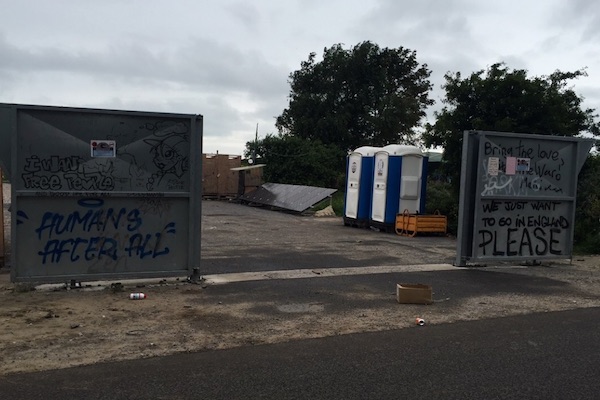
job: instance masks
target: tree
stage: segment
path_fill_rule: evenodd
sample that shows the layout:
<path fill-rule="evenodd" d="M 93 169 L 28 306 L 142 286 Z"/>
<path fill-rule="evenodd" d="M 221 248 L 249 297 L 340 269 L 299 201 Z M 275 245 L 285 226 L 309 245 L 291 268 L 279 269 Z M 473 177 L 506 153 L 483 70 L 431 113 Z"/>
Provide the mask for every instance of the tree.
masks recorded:
<path fill-rule="evenodd" d="M 333 145 L 325 145 L 319 142 L 287 135 L 275 135 L 269 134 L 264 139 L 246 143 L 246 157 L 255 152 L 261 163 L 265 163 L 264 178 L 268 182 L 339 188 L 342 183 L 344 167 L 343 162 L 345 154 Z"/>
<path fill-rule="evenodd" d="M 600 246 L 600 155 L 596 154 L 588 157 L 578 177 L 576 217 L 576 222 L 574 232 L 574 241 L 576 246 L 580 251 L 594 253 L 598 253 Z"/>
<path fill-rule="evenodd" d="M 364 145 L 381 146 L 393 143 L 412 143 L 415 139 L 415 129 L 425 115 L 425 109 L 434 102 L 428 98 L 431 87 L 429 80 L 430 73 L 426 64 L 418 65 L 415 52 L 401 47 L 397 49 L 381 48 L 377 45 L 366 41 L 349 50 L 343 49 L 341 43 L 324 49 L 323 60 L 317 63 L 315 53 L 310 54 L 308 60 L 301 63 L 301 69 L 290 74 L 291 91 L 289 97 L 289 105 L 277 119 L 276 124 L 280 134 L 321 141 L 324 145 L 334 145 L 345 152 Z"/>
<path fill-rule="evenodd" d="M 445 169 L 452 180 L 454 188 L 458 193 L 461 161 L 463 130 L 481 130 L 573 136 L 588 132 L 597 136 L 600 132 L 598 124 L 594 122 L 594 109 L 581 109 L 582 99 L 572 89 L 567 87 L 569 81 L 586 75 L 585 71 L 565 72 L 557 71 L 548 76 L 528 78 L 526 70 L 510 70 L 503 62 L 491 66 L 486 73 L 482 70 L 471 74 L 468 78 L 462 79 L 460 73 L 446 74 L 444 88 L 446 92 L 445 105 L 441 111 L 435 113 L 436 121 L 433 125 L 427 124 L 423 139 L 426 146 L 443 146 Z"/>

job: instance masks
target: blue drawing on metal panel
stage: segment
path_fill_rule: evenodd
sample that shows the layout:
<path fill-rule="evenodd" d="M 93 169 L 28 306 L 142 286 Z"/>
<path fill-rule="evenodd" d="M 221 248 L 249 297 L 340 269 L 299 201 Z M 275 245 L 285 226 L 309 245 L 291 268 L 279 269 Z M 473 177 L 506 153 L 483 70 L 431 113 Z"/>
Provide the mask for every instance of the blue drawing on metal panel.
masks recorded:
<path fill-rule="evenodd" d="M 155 224 L 148 224 L 156 228 L 145 229 L 145 213 L 138 208 L 116 207 L 105 207 L 104 200 L 99 198 L 85 198 L 77 201 L 77 208 L 70 211 L 45 211 L 33 231 L 40 244 L 40 248 L 36 252 L 40 259 L 41 264 L 57 264 L 63 262 L 71 262 L 99 260 L 107 258 L 115 261 L 123 257 L 143 259 L 150 258 L 152 259 L 170 254 L 170 249 L 166 243 L 166 237 L 176 235 L 177 231 L 175 221 L 167 222 L 158 232 Z M 27 213 L 19 209 L 17 215 L 28 220 Z M 122 236 L 123 231 L 128 234 Z"/>
<path fill-rule="evenodd" d="M 26 213 L 20 210 L 18 210 L 17 213 L 17 225 L 19 225 L 25 222 L 24 219 L 26 220 L 30 219 L 29 218 Z"/>

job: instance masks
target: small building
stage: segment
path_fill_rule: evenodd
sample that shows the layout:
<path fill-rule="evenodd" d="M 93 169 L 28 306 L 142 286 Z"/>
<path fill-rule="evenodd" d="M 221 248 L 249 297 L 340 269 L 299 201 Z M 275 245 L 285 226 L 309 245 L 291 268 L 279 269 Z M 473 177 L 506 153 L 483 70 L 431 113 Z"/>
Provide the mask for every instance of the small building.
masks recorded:
<path fill-rule="evenodd" d="M 216 154 L 202 154 L 202 176 L 203 198 L 236 198 L 241 195 L 254 190 L 264 183 L 263 178 L 263 169 L 266 164 L 261 164 L 249 166 L 242 166 L 242 158 L 238 155 Z"/>
<path fill-rule="evenodd" d="M 255 165 L 231 168 L 231 171 L 238 172 L 238 196 L 250 193 L 258 189 L 264 182 L 263 175 L 263 171 L 266 164 L 259 164 Z"/>

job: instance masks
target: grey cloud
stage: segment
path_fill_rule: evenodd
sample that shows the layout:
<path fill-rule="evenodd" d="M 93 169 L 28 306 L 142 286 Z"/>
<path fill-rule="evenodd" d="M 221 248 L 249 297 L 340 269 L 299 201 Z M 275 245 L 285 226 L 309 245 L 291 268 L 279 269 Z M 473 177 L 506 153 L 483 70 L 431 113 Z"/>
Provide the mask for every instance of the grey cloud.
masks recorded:
<path fill-rule="evenodd" d="M 4 94 L 12 90 L 16 82 L 15 78 L 14 73 L 9 72 L 0 70 L 0 96 L 1 94 L 4 98 Z M 0 49 L 0 53 L 1 55 L 1 51 Z"/>
<path fill-rule="evenodd" d="M 244 122 L 237 111 L 230 106 L 221 98 L 216 96 L 214 97 L 209 97 L 206 101 L 199 104 L 200 112 L 204 117 L 204 131 L 206 136 L 222 136 L 239 128 Z M 250 125 L 248 128 L 251 129 Z"/>
<path fill-rule="evenodd" d="M 559 2 L 558 6 L 549 21 L 554 25 L 562 27 L 564 30 L 577 31 L 581 32 L 579 40 L 583 43 L 590 43 L 595 44 L 600 38 L 600 30 L 597 29 L 600 24 L 600 3 L 589 0 L 571 0 L 567 2 Z"/>
<path fill-rule="evenodd" d="M 138 98 L 126 100 L 118 97 L 114 97 L 101 102 L 85 104 L 86 107 L 101 108 L 112 108 L 156 112 L 171 112 L 195 114 L 199 114 L 203 116 L 204 124 L 204 136 L 222 136 L 235 130 L 244 122 L 237 111 L 230 106 L 220 96 L 207 96 L 209 97 L 196 99 L 181 98 L 169 98 L 160 103 L 154 100 L 147 100 L 143 98 Z"/>
<path fill-rule="evenodd" d="M 377 7 L 364 17 L 360 25 L 362 35 L 369 38 L 381 45 L 385 41 L 388 47 L 403 47 L 416 51 L 418 62 L 427 64 L 432 71 L 432 75 L 441 77 L 448 71 L 455 71 L 455 65 L 460 66 L 465 64 L 465 60 L 471 57 L 466 54 L 474 54 L 481 50 L 482 46 L 473 35 L 464 11 L 466 6 L 461 0 L 420 2 L 385 0 L 380 0 Z"/>
<path fill-rule="evenodd" d="M 262 95 L 271 95 L 275 93 L 280 93 L 281 87 L 286 84 L 286 79 L 289 72 L 284 68 L 271 65 L 258 51 L 250 51 L 244 52 L 202 40 L 197 40 L 189 46 L 181 50 L 179 55 L 182 59 L 186 58 L 188 62 L 181 66 L 181 72 L 186 76 L 197 76 L 199 81 L 203 83 L 237 90 L 241 88 Z"/>
<path fill-rule="evenodd" d="M 276 99 L 287 93 L 287 78 L 289 71 L 285 68 L 272 65 L 257 51 L 243 51 L 211 41 L 203 39 L 196 39 L 184 46 L 151 51 L 141 43 L 126 43 L 114 44 L 105 51 L 83 49 L 76 52 L 68 52 L 57 48 L 29 49 L 20 49 L 7 42 L 5 38 L 0 38 L 0 54 L 4 54 L 0 61 L 0 72 L 41 73 L 51 71 L 59 71 L 94 76 L 99 75 L 131 84 L 150 85 L 160 86 L 170 82 L 207 93 L 216 92 L 222 93 L 247 91 L 260 100 Z"/>
<path fill-rule="evenodd" d="M 261 18 L 259 13 L 255 6 L 248 2 L 237 2 L 233 4 L 229 4 L 224 7 L 228 12 L 248 30 L 252 32 L 256 32 L 261 22 Z"/>
<path fill-rule="evenodd" d="M 584 103 L 583 107 L 587 108 L 591 108 L 595 110 L 595 114 L 600 114 L 600 109 L 598 108 L 600 105 L 600 88 L 592 86 L 586 85 L 584 77 L 581 81 L 577 86 L 577 93 L 581 95 L 584 99 Z"/>
<path fill-rule="evenodd" d="M 464 10 L 468 6 L 470 11 L 474 11 L 475 6 L 463 4 L 465 1 L 455 0 L 443 0 L 419 2 L 415 1 L 380 0 L 377 7 L 364 17 L 364 23 L 378 30 L 388 25 L 395 30 L 418 32 L 423 39 L 429 39 L 433 35 L 441 34 L 464 35 L 468 33 Z"/>

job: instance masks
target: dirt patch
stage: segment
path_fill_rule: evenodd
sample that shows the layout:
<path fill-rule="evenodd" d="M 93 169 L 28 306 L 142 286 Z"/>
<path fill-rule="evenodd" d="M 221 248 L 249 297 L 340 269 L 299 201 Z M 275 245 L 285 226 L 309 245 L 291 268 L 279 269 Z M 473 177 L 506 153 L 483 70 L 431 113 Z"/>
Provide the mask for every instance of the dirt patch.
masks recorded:
<path fill-rule="evenodd" d="M 311 301 L 252 299 L 248 292 L 241 292 L 217 290 L 218 286 L 197 285 L 174 280 L 140 286 L 126 286 L 116 294 L 111 286 L 74 289 L 60 287 L 54 290 L 23 291 L 20 285 L 11 284 L 6 273 L 0 274 L 0 323 L 0 374 L 24 371 L 38 371 L 100 362 L 159 356 L 174 353 L 228 348 L 253 344 L 269 343 L 353 333 L 413 327 L 415 316 L 423 317 L 429 325 L 521 314 L 600 306 L 600 257 L 585 257 L 574 261 L 572 265 L 560 264 L 550 267 L 512 268 L 509 273 L 556 280 L 569 287 L 569 291 L 551 291 L 541 296 L 505 292 L 476 295 L 461 301 L 437 297 L 433 306 L 401 305 L 396 303 L 391 290 L 378 293 L 355 287 L 350 292 L 343 285 L 323 295 L 323 301 Z M 344 295 L 354 305 L 345 309 L 329 307 L 326 296 L 336 297 L 336 302 L 344 303 Z M 149 296 L 143 300 L 129 300 L 129 291 L 142 291 Z"/>

